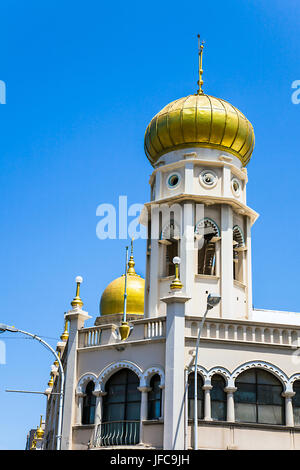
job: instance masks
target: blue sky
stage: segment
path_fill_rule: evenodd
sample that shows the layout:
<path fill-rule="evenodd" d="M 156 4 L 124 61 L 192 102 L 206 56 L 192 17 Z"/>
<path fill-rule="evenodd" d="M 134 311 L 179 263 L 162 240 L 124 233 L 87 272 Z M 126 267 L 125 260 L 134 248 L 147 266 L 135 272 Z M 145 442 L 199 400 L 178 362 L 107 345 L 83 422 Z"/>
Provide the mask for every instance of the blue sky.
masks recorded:
<path fill-rule="evenodd" d="M 129 204 L 149 200 L 149 178 L 151 167 L 143 153 L 143 137 L 148 122 L 161 108 L 174 99 L 196 92 L 197 70 L 197 32 L 206 40 L 203 62 L 205 92 L 229 100 L 252 121 L 256 136 L 256 146 L 248 170 L 248 204 L 261 214 L 253 229 L 253 299 L 255 307 L 283 310 L 300 311 L 298 295 L 299 283 L 299 131 L 300 105 L 291 104 L 292 82 L 300 79 L 299 61 L 300 51 L 300 3 L 296 0 L 234 0 L 207 2 L 169 0 L 146 2 L 51 1 L 47 2 L 12 0 L 1 5 L 0 56 L 0 77 L 7 85 L 7 105 L 0 105 L 1 268 L 1 321 L 42 335 L 54 346 L 63 328 L 63 316 L 75 294 L 74 278 L 78 274 L 83 275 L 82 295 L 85 309 L 96 319 L 101 294 L 106 285 L 123 272 L 125 240 L 101 241 L 96 237 L 96 207 L 103 202 L 117 204 L 119 195 L 127 195 Z M 53 357 L 36 342 L 4 333 L 0 338 L 6 344 L 7 364 L 0 366 L 0 449 L 24 448 L 27 431 L 39 423 L 39 415 L 45 413 L 45 396 L 4 393 L 6 388 L 45 390 Z M 135 245 L 136 269 L 142 276 L 145 271 L 145 245 L 140 239 Z"/>

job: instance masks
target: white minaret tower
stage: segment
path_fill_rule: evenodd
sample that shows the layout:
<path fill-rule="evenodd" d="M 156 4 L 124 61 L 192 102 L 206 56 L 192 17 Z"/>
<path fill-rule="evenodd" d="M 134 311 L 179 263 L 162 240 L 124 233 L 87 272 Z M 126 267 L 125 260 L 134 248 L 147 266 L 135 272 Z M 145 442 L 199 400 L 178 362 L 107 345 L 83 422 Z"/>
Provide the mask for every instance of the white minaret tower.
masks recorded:
<path fill-rule="evenodd" d="M 185 315 L 199 316 L 205 308 L 207 294 L 213 292 L 221 295 L 222 299 L 218 307 L 212 310 L 211 316 L 226 318 L 250 318 L 252 309 L 251 250 L 251 226 L 259 215 L 246 205 L 247 171 L 245 167 L 249 161 L 254 147 L 254 132 L 251 124 L 239 110 L 226 101 L 204 94 L 202 88 L 202 57 L 203 43 L 199 47 L 199 88 L 196 94 L 179 99 L 167 105 L 150 121 L 145 134 L 145 152 L 154 169 L 150 179 L 152 201 L 147 204 L 149 215 L 148 228 L 147 269 L 145 299 L 145 316 L 150 317 L 166 314 L 166 303 L 160 300 L 170 293 L 170 283 L 174 277 L 173 256 L 181 257 L 180 277 L 185 295 L 191 299 L 185 303 Z"/>

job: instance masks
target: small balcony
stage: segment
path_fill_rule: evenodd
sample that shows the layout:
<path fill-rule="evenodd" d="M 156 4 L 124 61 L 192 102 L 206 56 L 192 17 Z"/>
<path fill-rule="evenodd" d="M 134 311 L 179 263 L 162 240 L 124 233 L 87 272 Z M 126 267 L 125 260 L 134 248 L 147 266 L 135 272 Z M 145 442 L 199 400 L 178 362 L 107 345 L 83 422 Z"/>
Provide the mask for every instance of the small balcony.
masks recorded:
<path fill-rule="evenodd" d="M 95 433 L 95 437 L 93 443 L 94 448 L 113 446 L 128 446 L 137 445 L 140 440 L 140 421 L 112 421 L 108 422 L 104 422 L 98 425 Z"/>

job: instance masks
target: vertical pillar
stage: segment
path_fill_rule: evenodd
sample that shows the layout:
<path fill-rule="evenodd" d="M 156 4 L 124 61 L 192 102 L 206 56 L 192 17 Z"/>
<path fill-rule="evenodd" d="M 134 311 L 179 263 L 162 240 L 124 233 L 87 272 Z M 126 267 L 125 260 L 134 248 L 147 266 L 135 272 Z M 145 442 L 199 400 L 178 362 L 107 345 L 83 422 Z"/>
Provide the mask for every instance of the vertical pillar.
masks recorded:
<path fill-rule="evenodd" d="M 69 336 L 67 346 L 67 356 L 66 361 L 68 365 L 66 372 L 64 390 L 63 422 L 62 437 L 62 444 L 61 446 L 62 450 L 72 450 L 72 428 L 75 418 L 75 393 L 77 381 L 77 359 L 78 337 L 78 330 L 84 326 L 84 321 L 91 317 L 79 307 L 76 307 L 67 313 L 65 317 L 69 322 Z"/>
<path fill-rule="evenodd" d="M 232 208 L 228 205 L 222 205 L 221 210 L 221 298 L 221 310 L 223 318 L 228 318 L 232 316 L 233 310 L 232 306 L 233 298 L 233 248 L 232 227 L 233 223 L 232 218 Z"/>
<path fill-rule="evenodd" d="M 282 395 L 285 399 L 285 417 L 286 423 L 285 421 L 286 426 L 294 427 L 294 423 L 293 408 L 292 398 L 295 394 L 295 392 L 289 391 L 285 391 L 287 392 L 283 392 Z"/>
<path fill-rule="evenodd" d="M 107 393 L 100 390 L 94 390 L 92 395 L 96 396 L 95 418 L 94 423 L 95 427 L 94 428 L 93 440 L 92 445 L 93 446 L 97 447 L 101 445 L 100 438 L 101 440 L 101 435 L 100 431 L 99 426 L 101 426 L 102 418 L 103 402 L 103 398 Z"/>
<path fill-rule="evenodd" d="M 204 389 L 204 420 L 206 421 L 210 421 L 212 420 L 211 415 L 211 397 L 210 392 L 212 388 L 212 386 L 210 385 L 204 385 L 202 388 L 203 391 Z"/>
<path fill-rule="evenodd" d="M 153 317 L 158 316 L 159 289 L 158 279 L 160 274 L 159 271 L 159 266 L 160 262 L 159 255 L 159 249 L 160 247 L 158 242 L 159 236 L 159 212 L 158 208 L 151 210 L 151 234 L 149 235 L 151 238 L 150 242 L 151 246 L 150 259 L 149 289 L 149 293 L 146 292 L 146 297 L 145 297 L 148 301 L 146 311 L 146 317 Z"/>
<path fill-rule="evenodd" d="M 195 251 L 194 234 L 193 211 L 193 207 L 192 203 L 185 203 L 183 206 L 182 229 L 184 231 L 182 234 L 180 250 L 181 263 L 180 266 L 180 277 L 182 282 L 185 287 L 185 292 L 191 298 L 193 290 L 195 273 Z"/>
<path fill-rule="evenodd" d="M 76 393 L 77 403 L 76 425 L 81 425 L 82 423 L 82 418 L 83 404 L 83 400 L 86 395 L 86 394 L 82 392 L 78 393 L 80 392 Z"/>
<path fill-rule="evenodd" d="M 185 165 L 184 174 L 184 190 L 185 194 L 193 194 L 194 192 L 194 167 L 193 162 L 191 162 L 187 161 Z"/>
<path fill-rule="evenodd" d="M 140 420 L 140 443 L 144 443 L 143 428 L 143 421 L 147 420 L 148 416 L 148 392 L 152 390 L 151 389 L 150 387 L 138 387 L 138 389 L 141 393 L 141 401 Z"/>
<path fill-rule="evenodd" d="M 246 220 L 246 241 L 247 251 L 243 254 L 246 258 L 246 272 L 244 273 L 245 279 L 244 283 L 246 283 L 247 289 L 247 300 L 248 318 L 251 319 L 252 315 L 253 304 L 252 295 L 252 271 L 251 248 L 251 222 L 249 217 L 247 217 Z"/>
<path fill-rule="evenodd" d="M 167 398 L 165 402 L 164 417 L 164 439 L 163 448 L 166 450 L 184 450 L 184 427 L 185 407 L 184 346 L 184 321 L 185 303 L 190 299 L 179 292 L 175 292 L 161 299 L 167 304 L 166 331 L 165 362 L 165 394 Z"/>
<path fill-rule="evenodd" d="M 235 387 L 227 387 L 223 390 L 227 393 L 227 421 L 230 422 L 235 422 L 235 416 L 234 397 L 234 392 L 238 389 Z"/>

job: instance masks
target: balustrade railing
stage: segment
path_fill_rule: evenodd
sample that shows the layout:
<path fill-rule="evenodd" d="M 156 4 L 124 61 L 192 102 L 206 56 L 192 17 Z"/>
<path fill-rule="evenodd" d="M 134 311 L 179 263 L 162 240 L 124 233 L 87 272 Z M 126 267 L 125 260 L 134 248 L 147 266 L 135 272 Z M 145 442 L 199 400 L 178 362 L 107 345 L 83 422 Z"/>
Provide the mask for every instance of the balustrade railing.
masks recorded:
<path fill-rule="evenodd" d="M 94 447 L 118 446 L 135 445 L 139 443 L 140 425 L 140 421 L 111 421 L 109 422 L 104 422 L 98 425 L 95 435 L 94 442 Z"/>

